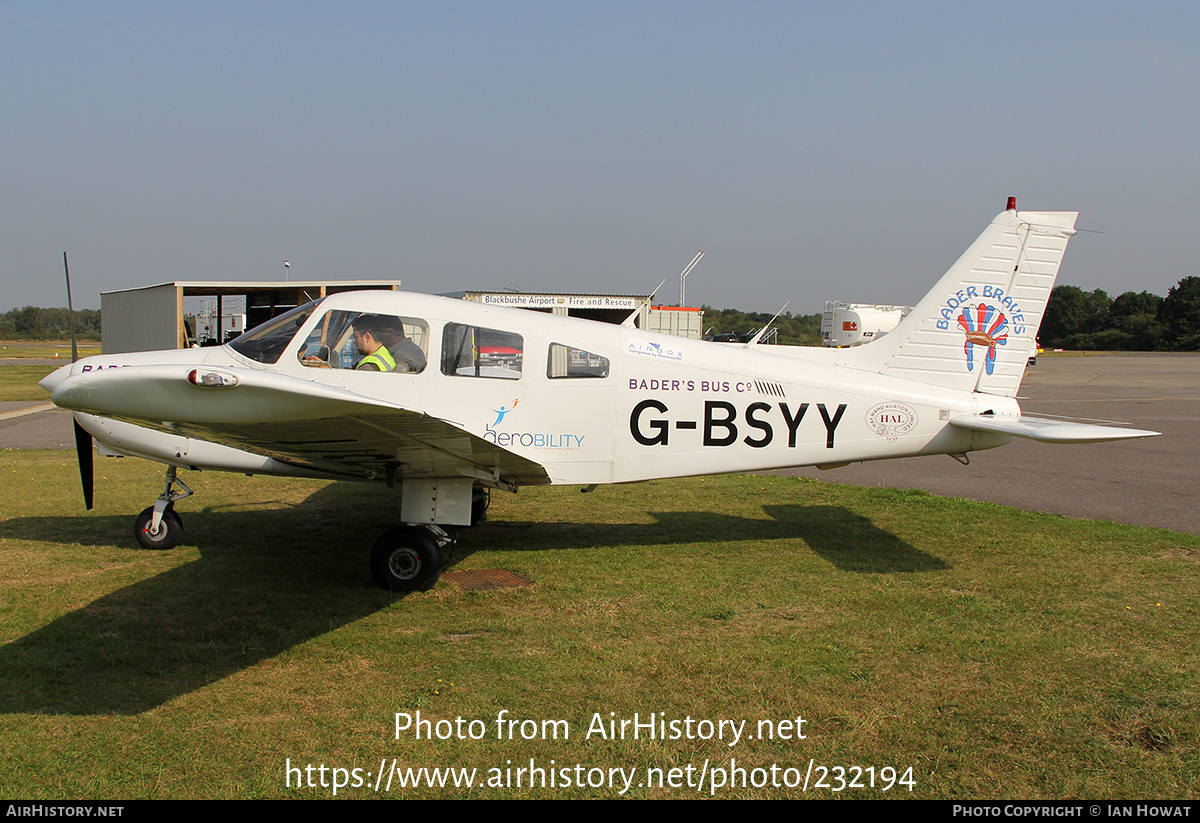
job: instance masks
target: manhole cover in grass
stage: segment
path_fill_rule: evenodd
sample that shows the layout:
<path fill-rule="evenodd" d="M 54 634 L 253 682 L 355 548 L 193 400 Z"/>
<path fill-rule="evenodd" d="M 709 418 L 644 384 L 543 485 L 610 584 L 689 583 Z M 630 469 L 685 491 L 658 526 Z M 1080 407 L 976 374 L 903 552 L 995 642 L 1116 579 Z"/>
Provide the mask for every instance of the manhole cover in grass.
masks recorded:
<path fill-rule="evenodd" d="M 523 587 L 532 585 L 531 581 L 513 573 L 502 569 L 473 569 L 448 572 L 442 575 L 442 579 L 455 583 L 464 590 L 490 590 Z"/>

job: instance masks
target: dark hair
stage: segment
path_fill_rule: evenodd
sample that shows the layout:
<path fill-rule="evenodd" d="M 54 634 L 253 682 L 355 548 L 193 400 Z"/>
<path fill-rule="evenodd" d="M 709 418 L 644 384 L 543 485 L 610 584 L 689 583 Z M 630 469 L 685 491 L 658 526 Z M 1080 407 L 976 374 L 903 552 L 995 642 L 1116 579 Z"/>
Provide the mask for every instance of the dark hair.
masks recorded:
<path fill-rule="evenodd" d="M 365 332 L 369 333 L 374 337 L 378 337 L 380 332 L 387 330 L 393 325 L 388 319 L 377 315 L 364 314 L 355 319 L 352 324 L 353 327 L 356 332 Z"/>

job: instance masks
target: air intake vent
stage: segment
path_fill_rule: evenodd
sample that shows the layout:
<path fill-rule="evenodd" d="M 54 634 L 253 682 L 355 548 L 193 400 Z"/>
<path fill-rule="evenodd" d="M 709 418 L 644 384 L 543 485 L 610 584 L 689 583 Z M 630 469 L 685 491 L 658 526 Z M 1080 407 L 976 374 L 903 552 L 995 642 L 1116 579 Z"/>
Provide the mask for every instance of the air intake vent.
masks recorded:
<path fill-rule="evenodd" d="M 781 384 L 771 382 L 755 380 L 755 385 L 760 393 L 766 395 L 776 397 L 781 399 L 786 397 L 785 392 Z"/>

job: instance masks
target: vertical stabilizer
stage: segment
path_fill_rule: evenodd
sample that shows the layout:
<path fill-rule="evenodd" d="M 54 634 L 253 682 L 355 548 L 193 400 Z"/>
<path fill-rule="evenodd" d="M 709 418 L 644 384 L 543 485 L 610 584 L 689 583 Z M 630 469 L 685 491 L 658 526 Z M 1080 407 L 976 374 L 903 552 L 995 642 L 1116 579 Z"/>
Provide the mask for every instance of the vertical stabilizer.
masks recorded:
<path fill-rule="evenodd" d="M 1018 212 L 1010 197 L 1010 208 L 1000 214 L 900 324 L 883 338 L 847 352 L 843 362 L 854 367 L 950 388 L 1007 396 L 1016 395 L 1029 357 L 1035 353 L 1037 333 L 1069 239 L 1073 234 L 1077 212 Z"/>

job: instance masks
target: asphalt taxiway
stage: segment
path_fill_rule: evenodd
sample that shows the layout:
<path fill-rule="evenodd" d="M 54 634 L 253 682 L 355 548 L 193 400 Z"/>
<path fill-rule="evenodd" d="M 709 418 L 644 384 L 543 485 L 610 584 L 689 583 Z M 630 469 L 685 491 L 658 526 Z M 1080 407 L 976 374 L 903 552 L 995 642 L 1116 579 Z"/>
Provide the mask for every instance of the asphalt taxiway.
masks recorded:
<path fill-rule="evenodd" d="M 1001 448 L 971 453 L 968 467 L 942 456 L 863 463 L 825 471 L 809 468 L 776 472 L 864 486 L 924 489 L 933 493 L 1082 518 L 1108 520 L 1200 534 L 1200 353 L 1124 353 L 1081 356 L 1060 355 L 1042 356 L 1026 373 L 1019 395 L 1023 413 L 1084 419 L 1096 422 L 1115 422 L 1163 433 L 1158 437 L 1098 444 L 1052 445 L 1019 439 Z"/>

